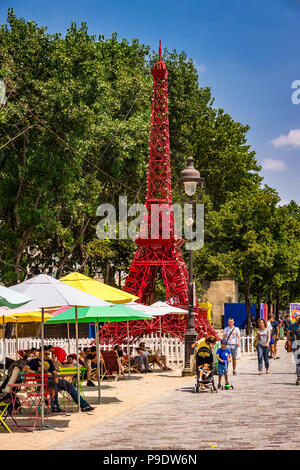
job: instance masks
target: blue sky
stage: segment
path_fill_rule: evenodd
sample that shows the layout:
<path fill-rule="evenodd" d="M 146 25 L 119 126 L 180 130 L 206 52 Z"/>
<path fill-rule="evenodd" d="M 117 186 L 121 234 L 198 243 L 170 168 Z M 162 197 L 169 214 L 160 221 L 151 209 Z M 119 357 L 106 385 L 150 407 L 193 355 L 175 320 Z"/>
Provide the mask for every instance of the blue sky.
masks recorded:
<path fill-rule="evenodd" d="M 13 7 L 17 15 L 47 26 L 50 33 L 65 32 L 71 21 L 87 21 L 90 33 L 109 35 L 117 31 L 119 38 L 135 38 L 157 50 L 159 38 L 168 49 L 184 50 L 194 61 L 199 71 L 199 84 L 211 87 L 216 106 L 224 108 L 235 119 L 251 126 L 247 139 L 257 153 L 257 159 L 263 167 L 262 173 L 266 183 L 277 189 L 284 204 L 293 198 L 300 204 L 300 104 L 293 104 L 291 98 L 293 91 L 291 85 L 296 80 L 300 80 L 300 0 L 205 0 L 157 0 L 115 0 L 111 2 L 100 0 L 54 0 L 47 2 L 36 0 L 0 0 L 0 23 L 6 22 L 7 8 Z"/>

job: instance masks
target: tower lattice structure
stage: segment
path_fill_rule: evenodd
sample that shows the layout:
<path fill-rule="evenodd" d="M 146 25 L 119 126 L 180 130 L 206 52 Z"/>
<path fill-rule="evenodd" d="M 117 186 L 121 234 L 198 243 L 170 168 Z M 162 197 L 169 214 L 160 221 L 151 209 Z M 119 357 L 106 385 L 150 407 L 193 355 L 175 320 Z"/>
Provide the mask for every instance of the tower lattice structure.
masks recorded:
<path fill-rule="evenodd" d="M 147 197 L 145 206 L 146 210 L 142 221 L 140 234 L 136 241 L 137 249 L 125 283 L 124 290 L 139 297 L 139 303 L 150 304 L 154 302 L 154 291 L 159 269 L 166 289 L 166 299 L 169 304 L 186 309 L 188 305 L 188 272 L 180 248 L 185 241 L 177 236 L 172 201 L 170 155 L 169 128 L 167 83 L 168 72 L 165 64 L 161 58 L 161 42 L 159 48 L 159 59 L 152 68 L 153 86 L 148 177 Z M 166 334 L 170 334 L 183 340 L 187 322 L 187 315 L 164 315 L 160 323 L 157 317 L 149 321 L 130 321 L 130 337 L 133 342 L 144 334 L 159 333 L 160 329 Z M 100 335 L 101 341 L 113 344 L 121 344 L 128 337 L 126 321 L 106 324 L 101 330 Z M 209 334 L 216 335 L 207 318 L 207 312 L 199 307 L 196 299 L 195 312 L 195 327 L 199 337 Z"/>
<path fill-rule="evenodd" d="M 141 228 L 140 236 L 135 240 L 138 246 L 126 282 L 124 290 L 138 296 L 141 303 L 150 304 L 154 302 L 154 290 L 159 268 L 166 290 L 166 300 L 173 305 L 186 306 L 188 302 L 188 272 L 180 248 L 184 240 L 176 236 L 176 231 L 172 201 L 170 155 L 168 104 L 167 82 L 168 72 L 165 64 L 161 58 L 161 44 L 160 42 L 159 57 L 152 70 L 153 80 L 152 111 L 151 116 L 150 145 L 146 209 Z"/>

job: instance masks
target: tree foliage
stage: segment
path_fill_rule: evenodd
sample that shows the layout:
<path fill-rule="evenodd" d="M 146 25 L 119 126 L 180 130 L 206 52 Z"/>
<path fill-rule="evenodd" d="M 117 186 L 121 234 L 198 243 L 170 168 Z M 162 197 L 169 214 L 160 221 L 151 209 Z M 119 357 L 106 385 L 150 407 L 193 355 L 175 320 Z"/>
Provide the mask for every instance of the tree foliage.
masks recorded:
<path fill-rule="evenodd" d="M 107 282 L 114 283 L 127 271 L 136 246 L 131 240 L 99 240 L 96 236 L 96 207 L 103 202 L 116 203 L 119 195 L 127 195 L 129 203 L 145 201 L 149 141 L 152 83 L 151 68 L 158 55 L 136 39 L 130 43 L 114 34 L 109 38 L 90 36 L 85 22 L 78 26 L 73 22 L 65 35 L 48 33 L 46 28 L 18 17 L 9 9 L 7 23 L 0 27 L 0 78 L 6 82 L 8 100 L 0 110 L 0 279 L 8 285 L 33 273 L 46 270 L 58 276 L 77 268 L 91 275 L 101 273 Z M 210 88 L 199 86 L 198 76 L 192 61 L 184 52 L 164 50 L 163 56 L 169 72 L 168 83 L 171 157 L 174 200 L 178 200 L 177 181 L 188 156 L 192 155 L 206 183 L 203 196 L 206 214 L 206 236 L 204 248 L 196 254 L 196 279 L 214 279 L 227 274 L 234 275 L 251 301 L 254 297 L 261 298 L 271 293 L 274 299 L 283 289 L 282 302 L 299 298 L 300 287 L 298 251 L 300 208 L 294 201 L 288 206 L 278 207 L 279 197 L 273 189 L 261 187 L 260 169 L 253 151 L 247 143 L 248 126 L 235 121 L 224 110 L 215 108 Z"/>

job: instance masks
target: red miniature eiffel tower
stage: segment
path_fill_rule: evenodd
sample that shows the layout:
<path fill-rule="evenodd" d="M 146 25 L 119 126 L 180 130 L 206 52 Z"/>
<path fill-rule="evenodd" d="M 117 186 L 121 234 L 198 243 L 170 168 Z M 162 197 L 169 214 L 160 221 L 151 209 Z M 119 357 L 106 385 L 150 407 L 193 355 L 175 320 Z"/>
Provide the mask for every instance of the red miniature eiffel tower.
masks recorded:
<path fill-rule="evenodd" d="M 184 240 L 177 237 L 172 202 L 170 156 L 169 128 L 167 84 L 168 71 L 165 64 L 161 58 L 161 40 L 159 50 L 159 59 L 152 68 L 153 82 L 152 113 L 151 117 L 150 148 L 147 197 L 146 206 L 147 211 L 142 222 L 140 237 L 135 240 L 138 247 L 123 289 L 139 297 L 139 301 L 144 304 L 153 304 L 155 284 L 159 268 L 166 290 L 166 299 L 168 303 L 178 306 L 188 306 L 188 272 L 180 248 Z M 169 226 L 168 235 L 163 237 L 166 219 Z M 161 208 L 162 212 L 159 216 L 156 208 Z"/>

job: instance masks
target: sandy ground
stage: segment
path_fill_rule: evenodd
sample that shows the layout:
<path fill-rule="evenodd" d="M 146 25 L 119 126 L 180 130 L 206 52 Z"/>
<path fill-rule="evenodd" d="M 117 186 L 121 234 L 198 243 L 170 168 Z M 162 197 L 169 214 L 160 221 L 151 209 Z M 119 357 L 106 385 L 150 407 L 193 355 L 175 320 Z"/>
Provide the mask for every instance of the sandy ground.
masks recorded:
<path fill-rule="evenodd" d="M 116 382 L 109 380 L 101 382 L 101 390 L 102 404 L 96 406 L 95 410 L 90 414 L 73 412 L 68 416 L 64 415 L 54 416 L 45 420 L 46 424 L 53 426 L 57 429 L 38 431 L 33 433 L 25 430 L 15 430 L 13 427 L 13 434 L 5 433 L 0 433 L 0 449 L 27 450 L 45 449 L 73 436 L 76 440 L 76 434 L 86 430 L 104 421 L 126 412 L 148 401 L 172 390 L 191 381 L 191 377 L 181 377 L 181 369 L 175 369 L 169 372 L 163 372 L 157 369 L 151 374 L 133 374 L 130 379 L 124 380 L 122 377 Z M 92 405 L 97 403 L 97 389 L 88 388 L 84 391 L 87 401 Z M 8 425 L 12 421 L 8 419 Z"/>

